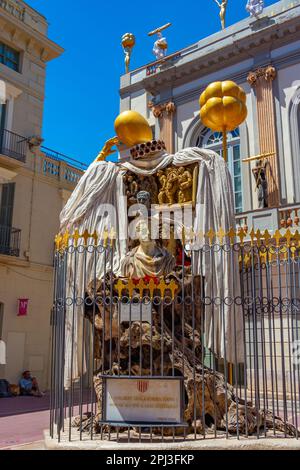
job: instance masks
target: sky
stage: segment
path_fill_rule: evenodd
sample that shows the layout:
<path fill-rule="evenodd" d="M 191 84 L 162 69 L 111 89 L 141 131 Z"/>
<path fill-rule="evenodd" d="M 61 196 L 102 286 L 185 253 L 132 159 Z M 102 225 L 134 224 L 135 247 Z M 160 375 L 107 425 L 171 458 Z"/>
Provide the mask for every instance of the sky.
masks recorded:
<path fill-rule="evenodd" d="M 44 145 L 88 164 L 94 160 L 106 140 L 115 135 L 113 124 L 119 112 L 119 89 L 120 77 L 124 72 L 124 55 L 120 44 L 122 35 L 127 32 L 132 32 L 136 37 L 136 45 L 132 54 L 131 70 L 144 65 L 154 60 L 152 53 L 153 38 L 147 36 L 148 32 L 168 22 L 172 22 L 172 27 L 167 30 L 166 35 L 169 45 L 168 53 L 172 53 L 220 30 L 219 10 L 214 0 L 160 0 L 128 0 L 124 1 L 116 0 L 27 0 L 28 4 L 47 17 L 49 24 L 49 38 L 56 42 L 66 50 L 61 57 L 48 63 L 47 70 L 46 95 L 43 128 Z M 248 16 L 245 7 L 247 0 L 228 0 L 227 25 L 231 25 Z M 278 1 L 266 0 L 264 5 L 268 6 Z"/>

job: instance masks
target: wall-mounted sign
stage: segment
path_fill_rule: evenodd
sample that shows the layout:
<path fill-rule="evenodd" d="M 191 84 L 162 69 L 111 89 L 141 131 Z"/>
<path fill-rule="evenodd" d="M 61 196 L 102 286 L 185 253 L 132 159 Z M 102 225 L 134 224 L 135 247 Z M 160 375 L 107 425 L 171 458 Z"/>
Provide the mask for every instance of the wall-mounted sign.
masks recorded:
<path fill-rule="evenodd" d="M 183 418 L 183 380 L 179 377 L 174 378 L 148 379 L 123 378 L 104 377 L 105 390 L 104 421 L 110 423 L 126 424 L 135 423 L 147 424 L 176 425 L 182 424 Z"/>
<path fill-rule="evenodd" d="M 18 316 L 27 316 L 28 312 L 29 299 L 19 299 L 18 314 Z"/>

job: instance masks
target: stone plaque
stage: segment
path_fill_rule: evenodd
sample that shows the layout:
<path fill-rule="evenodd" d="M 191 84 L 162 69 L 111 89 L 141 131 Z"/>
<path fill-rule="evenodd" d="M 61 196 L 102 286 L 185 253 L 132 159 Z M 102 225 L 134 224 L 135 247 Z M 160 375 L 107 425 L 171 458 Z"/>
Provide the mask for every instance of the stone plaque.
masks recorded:
<path fill-rule="evenodd" d="M 152 302 L 146 303 L 135 303 L 127 304 L 120 304 L 120 322 L 129 322 L 131 317 L 131 321 L 139 321 L 142 319 L 143 322 L 147 322 L 151 325 L 152 309 Z"/>
<path fill-rule="evenodd" d="M 168 378 L 154 379 L 119 379 L 106 377 L 105 382 L 105 421 L 112 423 L 155 423 L 175 425 L 182 423 L 182 389 L 183 383 L 180 378 L 172 379 Z"/>

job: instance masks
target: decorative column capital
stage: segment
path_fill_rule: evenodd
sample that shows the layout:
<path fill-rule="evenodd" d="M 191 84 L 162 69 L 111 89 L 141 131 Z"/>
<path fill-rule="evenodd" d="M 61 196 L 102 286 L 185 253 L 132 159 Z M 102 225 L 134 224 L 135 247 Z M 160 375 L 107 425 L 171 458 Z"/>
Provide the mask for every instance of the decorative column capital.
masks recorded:
<path fill-rule="evenodd" d="M 160 118 L 164 117 L 164 114 L 171 115 L 175 113 L 176 111 L 176 105 L 171 101 L 167 102 L 163 104 L 155 105 L 151 100 L 148 104 L 148 108 L 151 109 L 153 114 L 155 118 Z"/>
<path fill-rule="evenodd" d="M 261 78 L 266 80 L 264 81 L 271 82 L 275 80 L 277 76 L 277 72 L 275 67 L 271 65 L 268 66 L 259 68 L 255 71 L 251 71 L 248 75 L 247 79 L 248 83 L 252 86 L 256 86 L 257 82 Z"/>

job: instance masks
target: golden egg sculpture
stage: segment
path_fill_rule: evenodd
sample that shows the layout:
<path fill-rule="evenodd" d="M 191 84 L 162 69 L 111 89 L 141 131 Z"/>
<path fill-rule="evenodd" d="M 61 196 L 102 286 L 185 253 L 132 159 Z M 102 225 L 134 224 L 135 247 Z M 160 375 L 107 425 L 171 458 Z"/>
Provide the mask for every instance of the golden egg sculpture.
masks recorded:
<path fill-rule="evenodd" d="M 114 124 L 116 133 L 120 141 L 128 147 L 132 147 L 136 145 L 150 141 L 153 139 L 152 131 L 150 126 L 146 119 L 140 114 L 138 112 L 129 110 L 121 113 L 116 119 Z"/>
<path fill-rule="evenodd" d="M 217 82 L 211 83 L 200 96 L 200 117 L 203 124 L 207 127 L 214 131 L 223 132 L 223 152 L 225 160 L 227 160 L 227 132 L 231 131 L 235 129 L 244 122 L 247 117 L 246 95 L 243 89 L 234 82 L 232 81 Z"/>
<path fill-rule="evenodd" d="M 200 116 L 204 125 L 215 131 L 232 131 L 242 123 L 247 118 L 246 95 L 244 90 L 233 81 L 224 81 L 222 82 L 215 82 L 209 85 L 200 97 Z"/>

